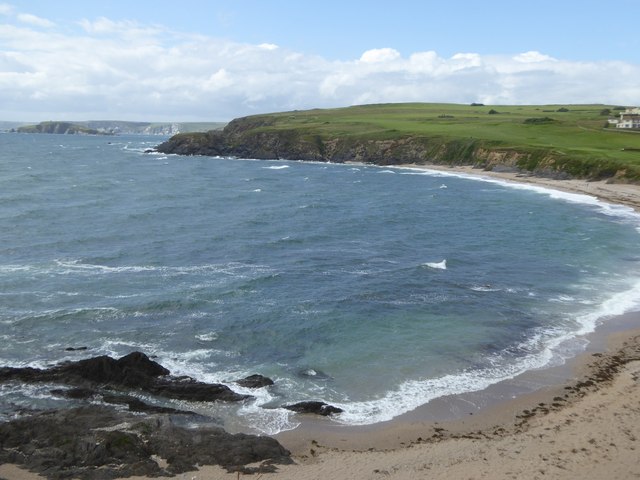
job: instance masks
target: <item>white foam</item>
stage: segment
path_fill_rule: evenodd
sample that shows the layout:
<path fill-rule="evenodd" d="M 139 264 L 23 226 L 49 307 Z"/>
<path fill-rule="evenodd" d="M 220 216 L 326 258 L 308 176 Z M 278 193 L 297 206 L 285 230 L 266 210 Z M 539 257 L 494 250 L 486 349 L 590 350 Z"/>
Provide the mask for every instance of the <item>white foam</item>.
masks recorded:
<path fill-rule="evenodd" d="M 505 379 L 511 378 L 531 368 L 522 364 L 508 367 L 465 372 L 458 374 L 452 374 L 433 379 L 408 381 L 401 384 L 396 389 L 386 393 L 381 399 L 348 403 L 334 403 L 345 411 L 335 418 L 341 423 L 352 425 L 361 425 L 372 424 L 387 421 L 427 403 L 432 400 L 447 395 L 461 394 L 485 389 L 491 385 Z"/>
<path fill-rule="evenodd" d="M 445 259 L 440 262 L 427 262 L 422 265 L 433 269 L 447 270 L 447 260 Z"/>
<path fill-rule="evenodd" d="M 144 273 L 148 272 L 157 273 L 167 276 L 187 275 L 201 273 L 219 273 L 236 277 L 244 278 L 251 274 L 268 274 L 273 273 L 270 267 L 259 265 L 254 265 L 237 262 L 232 262 L 225 264 L 212 264 L 185 266 L 165 266 L 133 265 L 113 267 L 104 265 L 85 263 L 79 260 L 55 260 L 55 268 L 44 266 L 40 267 L 27 265 L 23 266 L 10 266 L 7 272 L 22 271 L 53 274 L 75 274 L 79 273 L 94 274 Z M 2 266 L 0 266 L 0 272 L 2 272 Z"/>
<path fill-rule="evenodd" d="M 475 285 L 470 287 L 471 290 L 478 292 L 496 292 L 501 290 L 501 289 L 493 287 L 490 285 Z"/>
<path fill-rule="evenodd" d="M 282 401 L 275 396 L 271 389 L 267 387 L 255 389 L 244 388 L 236 384 L 231 387 L 237 392 L 255 397 L 252 401 L 243 403 L 238 411 L 243 423 L 247 424 L 255 431 L 260 434 L 269 435 L 274 435 L 280 432 L 294 429 L 301 424 L 293 412 L 283 408 L 269 408 L 269 405 Z M 280 384 L 279 379 L 275 379 L 275 383 Z M 247 376 L 243 374 L 242 377 Z"/>
<path fill-rule="evenodd" d="M 218 339 L 219 335 L 217 332 L 214 331 L 206 333 L 197 335 L 196 334 L 195 338 L 202 341 L 212 342 Z"/>
<path fill-rule="evenodd" d="M 630 218 L 636 221 L 640 221 L 640 215 L 631 207 L 624 205 L 608 203 L 600 200 L 595 196 L 586 194 L 566 192 L 550 187 L 526 183 L 522 183 L 485 176 L 478 174 L 470 174 L 437 170 L 408 168 L 399 166 L 399 170 L 403 170 L 402 174 L 413 175 L 422 175 L 436 177 L 453 177 L 482 182 L 496 184 L 514 189 L 532 191 L 537 193 L 546 195 L 552 198 L 572 203 L 595 206 L 603 213 L 607 215 L 623 218 Z"/>
<path fill-rule="evenodd" d="M 530 338 L 514 348 L 490 358 L 489 367 L 478 370 L 469 370 L 432 379 L 406 381 L 377 399 L 353 402 L 331 402 L 345 411 L 335 418 L 341 423 L 353 425 L 372 424 L 390 420 L 397 416 L 410 411 L 438 397 L 484 390 L 491 385 L 506 380 L 511 379 L 524 372 L 562 363 L 584 349 L 586 342 L 578 340 L 583 336 L 594 331 L 598 323 L 612 317 L 640 309 L 640 278 L 629 289 L 616 294 L 602 302 L 598 308 L 577 318 L 579 328 L 563 329 L 558 327 L 535 333 Z M 532 352 L 514 361 L 513 352 Z"/>
<path fill-rule="evenodd" d="M 239 410 L 238 413 L 252 428 L 260 434 L 269 435 L 274 435 L 281 432 L 296 429 L 300 424 L 293 412 L 282 408 L 263 408 L 260 400 L 244 404 Z M 256 395 L 256 391 L 252 391 L 252 395 Z"/>
<path fill-rule="evenodd" d="M 550 302 L 561 303 L 571 303 L 576 302 L 576 298 L 568 295 L 560 295 L 558 296 L 549 300 Z"/>
<path fill-rule="evenodd" d="M 579 316 L 577 319 L 582 328 L 575 334 L 582 335 L 593 332 L 600 321 L 640 309 L 640 279 L 635 279 L 627 290 L 615 294 L 601 303 L 596 309 L 586 314 Z"/>
<path fill-rule="evenodd" d="M 286 169 L 291 167 L 288 165 L 275 165 L 273 166 L 263 167 L 264 169 L 277 170 Z"/>
<path fill-rule="evenodd" d="M 34 267 L 30 265 L 0 265 L 0 274 L 9 273 L 9 274 L 13 273 L 22 272 L 30 272 L 34 270 Z"/>

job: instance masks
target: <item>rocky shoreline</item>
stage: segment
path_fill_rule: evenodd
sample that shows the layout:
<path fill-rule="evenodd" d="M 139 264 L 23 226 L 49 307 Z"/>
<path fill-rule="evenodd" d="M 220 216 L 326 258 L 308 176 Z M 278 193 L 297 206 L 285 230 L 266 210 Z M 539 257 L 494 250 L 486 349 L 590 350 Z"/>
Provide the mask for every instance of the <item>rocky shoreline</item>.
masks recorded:
<path fill-rule="evenodd" d="M 143 402 L 137 395 L 149 395 L 156 398 L 184 400 L 192 402 L 244 402 L 253 397 L 235 392 L 226 385 L 200 382 L 190 377 L 175 377 L 164 367 L 140 352 L 134 352 L 118 359 L 101 356 L 60 364 L 47 369 L 0 367 L 0 384 L 10 383 L 60 385 L 65 387 L 51 389 L 50 394 L 80 402 L 80 406 L 46 411 L 19 411 L 12 420 L 0 424 L 0 463 L 16 464 L 51 478 L 111 479 L 135 475 L 158 476 L 187 472 L 203 465 L 220 465 L 228 471 L 250 473 L 275 471 L 275 465 L 291 463 L 290 452 L 272 438 L 243 434 L 230 434 L 220 427 L 200 426 L 193 429 L 183 425 L 207 423 L 202 416 L 192 412 Z M 298 413 L 329 415 L 341 410 L 321 402 L 302 402 L 282 407 Z M 246 388 L 267 388 L 275 382 L 260 375 L 253 375 L 235 382 Z M 245 465 L 259 463 L 252 468 Z"/>
<path fill-rule="evenodd" d="M 242 118 L 231 121 L 223 130 L 175 135 L 155 148 L 157 152 L 167 154 L 246 158 L 266 160 L 294 160 L 339 163 L 353 162 L 384 166 L 412 164 L 470 165 L 483 168 L 519 171 L 518 162 L 527 156 L 513 149 L 488 149 L 479 141 L 471 138 L 444 142 L 431 138 L 412 136 L 383 140 L 340 136 L 333 138 L 305 135 L 294 129 L 286 129 L 271 131 L 261 131 L 262 124 L 251 118 Z M 567 179 L 567 174 L 551 170 L 545 171 L 540 174 Z"/>
<path fill-rule="evenodd" d="M 351 162 L 384 166 L 412 164 L 417 165 L 468 166 L 489 171 L 531 174 L 541 178 L 560 179 L 580 178 L 591 180 L 605 180 L 618 183 L 637 183 L 635 168 L 624 166 L 601 160 L 583 164 L 580 159 L 574 161 L 566 155 L 551 148 L 532 146 L 521 146 L 466 136 L 448 138 L 438 135 L 402 134 L 396 130 L 375 134 L 341 134 L 340 125 L 334 125 L 335 131 L 330 129 L 331 121 L 326 121 L 324 125 L 306 128 L 304 124 L 288 123 L 281 113 L 280 117 L 275 115 L 259 115 L 234 119 L 221 130 L 198 133 L 177 134 L 156 147 L 155 151 L 166 154 L 245 158 L 269 160 L 294 160 L 339 163 Z"/>

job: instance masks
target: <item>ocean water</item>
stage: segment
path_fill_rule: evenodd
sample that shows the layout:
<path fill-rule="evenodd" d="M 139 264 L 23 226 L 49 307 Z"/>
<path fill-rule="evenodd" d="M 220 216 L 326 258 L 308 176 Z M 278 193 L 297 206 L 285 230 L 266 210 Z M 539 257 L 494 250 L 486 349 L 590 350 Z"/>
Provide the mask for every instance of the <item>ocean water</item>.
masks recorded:
<path fill-rule="evenodd" d="M 146 401 L 196 410 L 232 431 L 254 431 L 271 434 L 296 427 L 300 419 L 279 406 L 302 400 L 323 400 L 346 410 L 332 421 L 355 425 L 385 421 L 444 395 L 478 390 L 528 370 L 557 364 L 585 347 L 581 337 L 612 316 L 640 308 L 640 217 L 627 208 L 600 203 L 591 197 L 440 173 L 364 166 L 172 156 L 143 153 L 161 141 L 156 137 L 96 137 L 0 134 L 0 366 L 42 366 L 104 354 L 119 356 L 140 349 L 179 375 L 189 375 L 204 381 L 229 383 L 236 391 L 252 393 L 257 399 L 238 405 L 194 404 L 143 397 Z M 50 396 L 51 385 L 28 386 L 0 384 L 0 418 L 9 418 L 19 408 L 59 407 L 67 402 Z M 231 382 L 257 372 L 275 379 L 275 388 L 247 392 Z M 88 350 L 69 352 L 65 348 L 83 346 Z"/>

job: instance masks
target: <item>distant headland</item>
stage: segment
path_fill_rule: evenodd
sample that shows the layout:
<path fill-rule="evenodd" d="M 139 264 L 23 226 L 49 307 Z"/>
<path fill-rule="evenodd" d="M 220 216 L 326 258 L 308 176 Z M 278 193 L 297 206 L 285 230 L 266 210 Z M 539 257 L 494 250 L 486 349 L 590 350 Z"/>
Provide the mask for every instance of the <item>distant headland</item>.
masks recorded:
<path fill-rule="evenodd" d="M 95 135 L 173 135 L 188 132 L 203 132 L 222 128 L 227 123 L 221 122 L 139 122 L 117 121 L 80 121 L 76 122 L 62 121 L 47 121 L 32 125 L 23 125 L 9 129 L 14 132 L 23 133 L 64 134 Z"/>
<path fill-rule="evenodd" d="M 19 133 L 32 133 L 55 134 L 65 134 L 88 135 L 112 135 L 112 133 L 107 131 L 100 131 L 96 129 L 89 128 L 83 125 L 69 122 L 62 122 L 49 121 L 45 122 L 42 122 L 36 125 L 30 125 L 18 127 L 16 131 Z"/>
<path fill-rule="evenodd" d="M 487 170 L 519 171 L 552 178 L 577 178 L 632 183 L 640 183 L 640 131 L 612 128 L 611 119 L 626 107 L 599 105 L 576 105 L 503 106 L 407 103 L 367 105 L 333 109 L 318 109 L 257 115 L 235 119 L 222 130 L 199 133 L 177 134 L 157 147 L 159 152 L 188 155 L 229 156 L 245 158 L 304 160 L 341 163 L 350 161 L 382 165 L 417 164 L 468 165 Z"/>

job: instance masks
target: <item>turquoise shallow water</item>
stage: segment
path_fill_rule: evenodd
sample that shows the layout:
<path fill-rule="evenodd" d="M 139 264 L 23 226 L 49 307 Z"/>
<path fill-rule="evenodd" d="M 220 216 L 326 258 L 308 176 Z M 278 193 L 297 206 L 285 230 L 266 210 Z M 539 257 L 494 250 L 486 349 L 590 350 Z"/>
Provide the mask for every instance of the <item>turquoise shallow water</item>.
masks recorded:
<path fill-rule="evenodd" d="M 88 137 L 2 134 L 0 144 L 0 364 L 41 366 L 98 354 L 122 355 L 138 349 L 155 356 L 173 372 L 225 383 L 256 372 L 276 379 L 276 389 L 258 392 L 258 400 L 239 406 L 188 405 L 233 430 L 257 429 L 268 434 L 296 426 L 298 419 L 278 406 L 298 400 L 322 399 L 346 409 L 335 421 L 352 425 L 384 421 L 445 394 L 476 390 L 519 373 L 562 361 L 582 348 L 580 337 L 611 316 L 639 308 L 640 300 L 639 217 L 627 208 L 602 204 L 589 197 L 426 172 L 361 166 L 169 156 L 142 153 L 160 141 L 153 137 Z M 0 387 L 0 413 L 6 415 L 24 405 L 56 406 L 60 401 L 48 396 L 48 387 L 5 386 Z M 87 346 L 87 352 L 65 352 L 68 346 Z"/>

